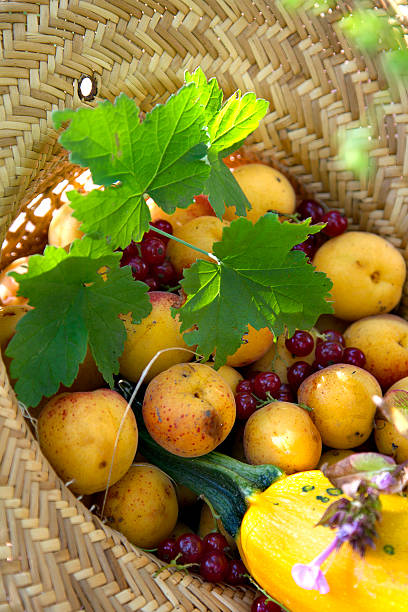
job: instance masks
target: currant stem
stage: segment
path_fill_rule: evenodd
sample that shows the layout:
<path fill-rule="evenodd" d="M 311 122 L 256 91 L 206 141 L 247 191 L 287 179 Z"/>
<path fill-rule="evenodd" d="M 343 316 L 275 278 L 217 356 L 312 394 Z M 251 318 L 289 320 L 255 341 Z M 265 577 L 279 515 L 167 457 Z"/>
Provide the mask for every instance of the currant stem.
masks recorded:
<path fill-rule="evenodd" d="M 189 243 L 166 232 L 157 228 L 152 225 L 149 225 L 149 229 L 154 231 L 168 238 L 176 241 L 211 258 L 213 260 L 218 264 L 221 264 L 217 257 L 213 254 L 206 251 Z"/>

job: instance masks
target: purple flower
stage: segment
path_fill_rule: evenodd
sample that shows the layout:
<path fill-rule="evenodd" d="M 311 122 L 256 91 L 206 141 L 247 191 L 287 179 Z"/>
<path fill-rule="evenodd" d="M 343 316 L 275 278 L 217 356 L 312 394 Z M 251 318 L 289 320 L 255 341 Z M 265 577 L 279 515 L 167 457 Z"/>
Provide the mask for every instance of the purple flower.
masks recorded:
<path fill-rule="evenodd" d="M 371 478 L 371 482 L 375 485 L 381 490 L 387 489 L 393 485 L 394 483 L 395 485 L 395 479 L 393 475 L 389 472 L 382 472 L 381 474 L 375 475 Z"/>
<path fill-rule="evenodd" d="M 297 585 L 307 590 L 317 590 L 321 594 L 326 594 L 329 592 L 330 588 L 326 579 L 320 567 L 330 554 L 335 550 L 339 543 L 339 538 L 336 536 L 326 549 L 308 564 L 303 564 L 297 563 L 292 568 L 292 577 Z"/>

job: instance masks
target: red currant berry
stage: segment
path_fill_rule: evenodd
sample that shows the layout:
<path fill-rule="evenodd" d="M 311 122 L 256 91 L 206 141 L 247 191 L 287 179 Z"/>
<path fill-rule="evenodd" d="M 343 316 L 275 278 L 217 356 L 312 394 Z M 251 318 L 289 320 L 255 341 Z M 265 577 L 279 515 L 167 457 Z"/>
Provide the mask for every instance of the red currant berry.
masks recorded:
<path fill-rule="evenodd" d="M 259 595 L 253 602 L 251 608 L 251 612 L 281 612 L 282 608 L 276 603 L 270 600 L 266 601 L 266 595 Z"/>
<path fill-rule="evenodd" d="M 156 221 L 151 223 L 152 226 L 165 232 L 172 235 L 173 233 L 173 228 L 170 222 L 166 220 L 162 219 L 160 219 Z M 156 238 L 157 237 L 159 237 L 166 245 L 170 239 L 166 236 L 160 235 L 159 234 L 154 232 L 154 230 L 150 230 L 149 233 L 154 234 Z"/>
<path fill-rule="evenodd" d="M 156 554 L 158 558 L 167 563 L 170 563 L 177 555 L 179 553 L 175 538 L 166 538 L 166 539 L 159 543 Z"/>
<path fill-rule="evenodd" d="M 287 369 L 287 374 L 288 382 L 291 387 L 293 391 L 297 391 L 301 383 L 309 376 L 313 373 L 313 369 L 311 365 L 303 361 L 297 361 Z"/>
<path fill-rule="evenodd" d="M 210 532 L 203 537 L 203 547 L 204 553 L 211 551 L 215 551 L 224 552 L 229 546 L 227 541 L 224 535 L 218 532 Z"/>
<path fill-rule="evenodd" d="M 295 356 L 305 356 L 309 354 L 313 351 L 314 345 L 314 341 L 313 336 L 307 331 L 296 330 L 292 337 L 286 339 L 285 344 L 286 348 Z"/>
<path fill-rule="evenodd" d="M 159 286 L 159 285 L 156 279 L 152 277 L 148 277 L 144 279 L 144 281 L 149 287 L 149 291 L 154 291 L 158 290 Z"/>
<path fill-rule="evenodd" d="M 221 582 L 225 580 L 229 568 L 228 560 L 224 553 L 217 551 L 211 551 L 204 555 L 201 561 L 200 568 L 200 574 L 207 582 Z"/>
<path fill-rule="evenodd" d="M 150 270 L 153 276 L 161 285 L 165 285 L 170 286 L 176 282 L 176 273 L 173 265 L 170 261 L 166 260 L 162 263 L 154 266 L 150 266 Z"/>
<path fill-rule="evenodd" d="M 315 355 L 316 362 L 321 365 L 325 367 L 342 361 L 343 349 L 342 345 L 339 342 L 325 341 L 320 343 L 316 346 Z"/>
<path fill-rule="evenodd" d="M 249 418 L 257 408 L 257 404 L 255 398 L 249 393 L 241 392 L 235 395 L 236 409 L 236 415 L 237 419 L 245 420 Z"/>
<path fill-rule="evenodd" d="M 240 559 L 233 559 L 229 561 L 228 570 L 225 579 L 226 582 L 232 585 L 236 586 L 246 584 L 247 580 L 246 574 L 248 574 L 246 567 Z"/>
<path fill-rule="evenodd" d="M 128 264 L 131 268 L 133 278 L 136 280 L 144 281 L 149 273 L 149 268 L 147 264 L 138 256 L 134 256 L 130 259 Z"/>
<path fill-rule="evenodd" d="M 180 562 L 181 564 L 192 563 L 197 563 L 201 561 L 203 550 L 203 546 L 201 538 L 197 535 L 193 533 L 186 533 L 179 536 L 176 540 L 177 550 L 181 553 Z"/>
<path fill-rule="evenodd" d="M 325 213 L 323 206 L 316 201 L 312 199 L 304 199 L 300 204 L 297 209 L 301 220 L 311 218 L 313 224 L 320 222 L 322 218 Z"/>
<path fill-rule="evenodd" d="M 342 358 L 341 362 L 364 368 L 365 362 L 366 362 L 366 358 L 363 352 L 359 349 L 355 347 L 348 347 L 344 349 Z"/>
<path fill-rule="evenodd" d="M 236 393 L 241 393 L 243 392 L 248 393 L 252 393 L 253 391 L 253 385 L 251 381 L 246 379 L 241 381 L 237 384 L 236 391 Z"/>
<path fill-rule="evenodd" d="M 313 259 L 315 252 L 315 248 L 313 243 L 308 238 L 307 240 L 292 247 L 292 250 L 299 250 L 303 252 L 309 260 Z"/>
<path fill-rule="evenodd" d="M 270 393 L 274 398 L 277 393 L 281 384 L 280 378 L 276 373 L 272 372 L 262 372 L 258 373 L 254 379 L 253 385 L 254 389 L 254 394 L 264 401 L 267 397 L 266 393 Z"/>
<path fill-rule="evenodd" d="M 344 347 L 345 345 L 345 341 L 343 336 L 339 331 L 329 329 L 322 332 L 321 333 L 322 336 L 324 336 L 324 340 L 322 338 L 318 338 L 317 340 L 317 344 L 322 343 L 323 341 L 327 341 L 336 342 L 340 344 Z"/>
<path fill-rule="evenodd" d="M 334 237 L 339 235 L 345 232 L 347 228 L 348 224 L 347 218 L 343 216 L 340 212 L 335 210 L 331 210 L 323 215 L 320 221 L 327 224 L 325 228 L 321 231 L 329 237 Z"/>
<path fill-rule="evenodd" d="M 140 243 L 137 243 L 133 241 L 131 241 L 131 242 L 123 251 L 123 252 L 120 263 L 120 267 L 122 267 L 129 264 L 131 260 L 132 259 L 136 256 L 139 257 L 140 253 Z"/>
<path fill-rule="evenodd" d="M 280 387 L 277 394 L 276 399 L 280 401 L 293 402 L 295 401 L 295 396 L 289 384 L 283 383 Z"/>
<path fill-rule="evenodd" d="M 320 364 L 315 360 L 312 365 L 313 371 L 319 371 L 325 368 L 326 367 Z"/>
<path fill-rule="evenodd" d="M 157 238 L 149 238 L 143 240 L 141 244 L 141 255 L 144 261 L 148 264 L 156 265 L 161 264 L 165 260 L 166 252 L 166 247 L 164 243 L 161 239 Z"/>

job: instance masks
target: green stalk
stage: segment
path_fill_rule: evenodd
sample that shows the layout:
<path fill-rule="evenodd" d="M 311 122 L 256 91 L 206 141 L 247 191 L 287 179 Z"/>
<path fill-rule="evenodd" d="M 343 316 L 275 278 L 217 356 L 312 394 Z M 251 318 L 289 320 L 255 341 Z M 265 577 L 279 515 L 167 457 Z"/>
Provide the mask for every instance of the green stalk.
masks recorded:
<path fill-rule="evenodd" d="M 158 233 L 168 238 L 176 241 L 188 247 L 209 257 L 219 264 L 220 262 L 216 256 L 212 253 L 210 253 L 181 239 L 175 236 L 157 228 L 154 226 L 149 224 L 149 229 Z"/>
<path fill-rule="evenodd" d="M 221 519 L 226 530 L 233 536 L 237 534 L 243 517 L 247 509 L 247 499 L 257 492 L 262 491 L 282 476 L 283 472 L 278 468 L 272 465 L 263 465 L 252 466 L 222 454 L 215 452 L 196 458 L 183 458 L 168 452 L 154 441 L 140 422 L 139 425 L 139 449 L 141 453 L 147 460 L 161 469 L 177 482 L 189 488 L 195 493 L 208 499 Z"/>

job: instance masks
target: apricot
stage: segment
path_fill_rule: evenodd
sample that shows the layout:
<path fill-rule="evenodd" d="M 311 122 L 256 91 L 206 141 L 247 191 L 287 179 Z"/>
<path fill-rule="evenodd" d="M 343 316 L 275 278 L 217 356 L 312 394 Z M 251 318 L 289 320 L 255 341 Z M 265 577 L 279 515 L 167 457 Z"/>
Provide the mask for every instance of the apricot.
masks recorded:
<path fill-rule="evenodd" d="M 139 323 L 132 323 L 130 314 L 121 317 L 124 321 L 127 334 L 124 350 L 119 360 L 120 366 L 120 373 L 125 377 L 134 382 L 138 381 L 143 370 L 159 350 L 172 348 L 176 349 L 164 352 L 154 361 L 145 377 L 146 383 L 159 373 L 167 369 L 174 364 L 189 361 L 194 357 L 190 347 L 186 344 L 180 331 L 180 323 L 178 317 L 174 318 L 171 313 L 171 308 L 180 308 L 183 299 L 174 294 L 161 291 L 150 291 L 149 296 L 152 306 L 152 312 Z"/>
<path fill-rule="evenodd" d="M 156 376 L 149 384 L 146 390 L 142 409 L 144 421 L 147 429 L 154 440 L 168 451 L 177 455 L 187 457 L 196 457 L 214 450 L 228 435 L 234 424 L 236 413 L 234 396 L 229 386 L 218 372 L 204 364 L 194 363 L 182 363 L 173 366 Z"/>
<path fill-rule="evenodd" d="M 329 449 L 322 454 L 317 467 L 320 469 L 325 465 L 330 466 L 353 454 L 353 450 L 335 449 Z"/>
<path fill-rule="evenodd" d="M 192 204 L 186 208 L 178 208 L 171 214 L 166 213 L 151 200 L 148 201 L 152 222 L 156 221 L 160 219 L 167 220 L 172 225 L 173 231 L 178 231 L 178 229 L 188 222 L 200 216 L 215 216 L 215 213 L 209 202 L 207 197 L 198 195 L 194 200 Z"/>
<path fill-rule="evenodd" d="M 118 481 L 128 470 L 135 456 L 138 440 L 138 430 L 134 414 L 123 397 L 113 390 L 99 389 L 89 392 L 63 393 L 52 398 L 43 408 L 38 418 L 38 440 L 43 453 L 57 473 L 64 482 L 71 481 L 70 488 L 75 494 L 91 494 L 102 490 Z M 116 448 L 116 440 L 123 420 Z M 112 461 L 112 469 L 108 483 Z"/>
<path fill-rule="evenodd" d="M 226 362 L 228 366 L 234 367 L 241 367 L 249 365 L 264 355 L 272 345 L 274 340 L 273 334 L 267 327 L 257 330 L 249 324 L 248 326 L 248 331 L 244 333 L 241 346 L 236 350 L 234 354 L 228 356 Z"/>
<path fill-rule="evenodd" d="M 296 198 L 295 191 L 287 178 L 278 170 L 264 164 L 251 163 L 253 164 L 242 165 L 235 168 L 233 174 L 251 205 L 251 209 L 247 213 L 247 217 L 253 224 L 267 212 L 272 211 L 291 214 L 295 212 Z M 231 221 L 237 218 L 234 205 L 227 207 L 223 216 L 225 220 Z"/>
<path fill-rule="evenodd" d="M 305 404 L 311 408 L 310 416 L 320 433 L 323 443 L 332 448 L 345 450 L 356 447 L 367 440 L 372 430 L 376 406 L 372 398 L 375 395 L 382 396 L 380 385 L 370 373 L 363 369 L 349 364 L 335 364 L 314 373 L 303 381 L 298 390 L 298 402 Z"/>
<path fill-rule="evenodd" d="M 392 456 L 398 464 L 408 460 L 408 439 L 399 433 L 394 425 L 383 418 L 376 418 L 375 421 L 374 438 L 378 452 L 387 455 Z"/>
<path fill-rule="evenodd" d="M 406 267 L 404 259 L 401 254 L 393 245 L 383 238 L 370 232 L 350 231 L 329 240 L 318 249 L 313 260 L 313 264 L 317 271 L 325 272 L 333 283 L 331 293 L 333 300 L 334 314 L 341 319 L 352 321 L 368 316 L 389 312 L 399 303 L 406 276 Z"/>
<path fill-rule="evenodd" d="M 227 365 L 222 365 L 217 371 L 223 378 L 227 383 L 231 389 L 234 394 L 236 393 L 236 389 L 239 382 L 243 380 L 243 376 L 234 368 Z M 214 367 L 214 362 L 205 362 L 205 365 L 208 365 L 210 367 Z"/>
<path fill-rule="evenodd" d="M 28 269 L 28 265 L 29 257 L 22 257 L 15 260 L 5 268 L 4 268 L 0 274 L 0 303 L 3 305 L 18 305 L 27 304 L 28 299 L 22 296 L 16 296 L 19 289 L 19 282 L 9 275 L 9 272 L 14 272 L 18 274 L 25 274 Z"/>
<path fill-rule="evenodd" d="M 289 474 L 299 471 L 315 469 L 321 455 L 322 443 L 320 434 L 306 410 L 291 402 L 277 401 L 266 405 L 254 412 L 249 418 L 245 426 L 243 439 L 245 456 L 250 464 L 273 464 Z"/>
<path fill-rule="evenodd" d="M 73 210 L 68 203 L 64 203 L 59 209 L 55 210 L 49 226 L 48 235 L 48 243 L 53 246 L 60 247 L 65 247 L 73 242 L 74 240 L 82 237 L 83 233 L 80 229 L 81 222 L 73 216 Z"/>
<path fill-rule="evenodd" d="M 189 221 L 182 226 L 174 229 L 173 235 L 209 253 L 212 253 L 213 243 L 221 240 L 223 229 L 229 224 L 213 216 L 199 216 Z M 184 269 L 190 267 L 198 258 L 207 261 L 213 261 L 210 257 L 174 240 L 170 240 L 167 247 L 167 254 L 177 273 L 181 276 Z"/>
<path fill-rule="evenodd" d="M 397 381 L 404 377 L 408 376 L 408 322 L 399 316 L 390 314 L 383 314 L 363 318 L 351 324 L 343 334 L 347 346 L 353 346 L 358 348 L 365 354 L 366 360 L 365 367 L 379 382 L 383 389 L 387 389 Z"/>
<path fill-rule="evenodd" d="M 122 533 L 130 542 L 139 547 L 150 548 L 156 547 L 161 541 L 169 536 L 177 523 L 178 507 L 176 492 L 172 482 L 168 476 L 156 466 L 144 463 L 132 465 L 123 477 L 109 489 L 104 510 L 109 525 Z"/>

